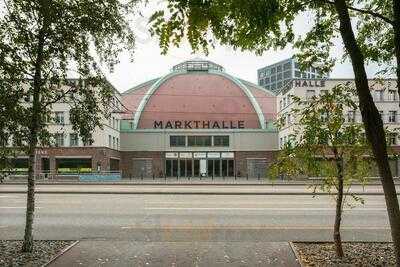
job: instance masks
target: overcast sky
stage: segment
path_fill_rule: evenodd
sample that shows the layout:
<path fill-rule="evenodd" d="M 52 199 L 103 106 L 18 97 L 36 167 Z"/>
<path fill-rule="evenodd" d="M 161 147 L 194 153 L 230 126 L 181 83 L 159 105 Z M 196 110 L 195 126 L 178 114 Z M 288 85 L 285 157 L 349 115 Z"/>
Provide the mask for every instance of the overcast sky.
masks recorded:
<path fill-rule="evenodd" d="M 116 65 L 113 73 L 106 72 L 106 75 L 110 82 L 121 92 L 126 90 L 151 79 L 162 76 L 168 73 L 173 66 L 183 61 L 197 57 L 207 59 L 223 66 L 227 73 L 252 82 L 257 83 L 257 69 L 284 59 L 291 57 L 294 52 L 291 48 L 278 51 L 268 51 L 261 56 L 257 56 L 253 53 L 249 52 L 234 51 L 228 47 L 217 46 L 215 50 L 210 50 L 210 54 L 206 57 L 204 54 L 200 53 L 193 54 L 188 44 L 184 44 L 179 48 L 171 48 L 167 55 L 162 55 L 156 38 L 151 37 L 148 31 L 147 21 L 150 14 L 154 12 L 155 6 L 142 7 L 142 15 L 138 15 L 133 18 L 133 24 L 136 35 L 136 47 L 133 63 L 127 54 L 122 54 L 120 58 L 120 64 Z M 331 76 L 333 78 L 353 78 L 351 65 L 348 63 L 341 64 L 337 63 Z M 311 17 L 304 16 L 296 20 L 296 28 L 303 30 L 309 28 Z M 332 53 L 336 56 L 342 55 L 342 45 L 340 40 L 337 40 L 335 49 Z M 370 77 L 378 70 L 375 66 L 369 66 L 367 70 Z"/>

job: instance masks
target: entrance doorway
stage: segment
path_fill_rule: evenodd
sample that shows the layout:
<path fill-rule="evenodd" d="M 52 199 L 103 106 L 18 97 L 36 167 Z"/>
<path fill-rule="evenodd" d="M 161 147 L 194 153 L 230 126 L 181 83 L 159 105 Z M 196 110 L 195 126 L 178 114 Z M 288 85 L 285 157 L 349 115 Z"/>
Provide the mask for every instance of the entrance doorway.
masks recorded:
<path fill-rule="evenodd" d="M 167 159 L 166 162 L 166 176 L 169 177 L 177 177 L 178 175 L 178 159 Z"/>
<path fill-rule="evenodd" d="M 207 173 L 209 177 L 233 177 L 234 175 L 234 160 L 232 159 L 208 159 L 207 162 L 208 167 L 207 168 Z"/>
<path fill-rule="evenodd" d="M 189 157 L 192 153 L 185 152 L 185 153 L 170 153 L 175 158 L 166 158 L 165 163 L 165 173 L 166 177 L 231 177 L 235 177 L 235 169 L 233 156 L 231 154 L 231 158 L 219 157 L 220 153 L 212 152 L 213 158 L 206 157 L 208 153 L 193 153 L 195 157 Z M 214 157 L 218 153 L 218 158 Z M 183 154 L 183 156 L 179 155 Z"/>
<path fill-rule="evenodd" d="M 222 176 L 225 177 L 233 177 L 234 175 L 234 160 L 232 159 L 222 159 Z"/>

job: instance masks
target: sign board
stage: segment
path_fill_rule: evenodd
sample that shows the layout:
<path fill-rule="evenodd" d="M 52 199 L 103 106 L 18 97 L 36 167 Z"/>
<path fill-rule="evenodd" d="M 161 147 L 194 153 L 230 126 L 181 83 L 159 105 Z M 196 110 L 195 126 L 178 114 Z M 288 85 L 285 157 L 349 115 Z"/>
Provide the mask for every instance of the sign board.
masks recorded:
<path fill-rule="evenodd" d="M 182 158 L 188 158 L 188 159 L 192 158 L 192 153 L 186 152 L 181 152 L 183 153 L 179 153 L 179 157 Z"/>
<path fill-rule="evenodd" d="M 186 120 L 182 121 L 178 120 L 170 120 L 166 121 L 153 121 L 153 129 L 245 129 L 245 121 L 240 120 L 238 121 L 198 121 Z"/>
<path fill-rule="evenodd" d="M 234 152 L 222 152 L 221 154 L 221 158 L 234 158 Z"/>
<path fill-rule="evenodd" d="M 207 154 L 202 152 L 196 152 L 198 153 L 194 153 L 194 158 L 206 158 L 207 156 Z"/>
<path fill-rule="evenodd" d="M 325 80 L 320 80 L 320 79 L 318 80 L 294 80 L 293 83 L 294 87 L 325 87 Z"/>
<path fill-rule="evenodd" d="M 79 174 L 79 181 L 116 181 L 121 180 L 121 174 L 119 173 L 90 173 L 88 174 Z"/>
<path fill-rule="evenodd" d="M 178 158 L 178 153 L 173 152 L 169 152 L 165 154 L 166 158 Z"/>
<path fill-rule="evenodd" d="M 208 154 L 207 152 L 207 157 L 210 158 L 220 158 L 220 153 L 218 152 L 209 152 Z"/>

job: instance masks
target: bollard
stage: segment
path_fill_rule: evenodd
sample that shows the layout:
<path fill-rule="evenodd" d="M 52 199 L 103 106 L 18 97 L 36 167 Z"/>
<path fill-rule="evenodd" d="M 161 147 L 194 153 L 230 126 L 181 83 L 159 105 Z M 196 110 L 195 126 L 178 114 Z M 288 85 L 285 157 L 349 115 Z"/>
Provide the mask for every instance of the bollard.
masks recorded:
<path fill-rule="evenodd" d="M 155 180 L 155 177 L 154 172 L 152 178 L 153 176 L 153 180 Z"/>
<path fill-rule="evenodd" d="M 258 180 L 260 180 L 260 174 L 258 172 Z"/>
<path fill-rule="evenodd" d="M 246 175 L 246 179 L 247 181 L 249 177 L 248 176 L 248 172 Z"/>

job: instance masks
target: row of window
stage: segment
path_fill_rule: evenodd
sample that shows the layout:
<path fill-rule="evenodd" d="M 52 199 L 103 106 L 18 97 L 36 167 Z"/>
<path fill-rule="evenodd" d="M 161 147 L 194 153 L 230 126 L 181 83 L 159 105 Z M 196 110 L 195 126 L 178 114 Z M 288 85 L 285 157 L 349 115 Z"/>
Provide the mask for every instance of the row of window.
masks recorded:
<path fill-rule="evenodd" d="M 279 142 L 279 148 L 282 149 L 284 148 L 285 144 L 286 144 L 293 141 L 294 139 L 294 137 L 292 136 L 283 136 L 285 137 L 280 137 Z M 399 143 L 398 141 L 399 137 L 397 133 L 390 133 L 388 136 L 388 141 L 389 145 L 398 145 Z"/>
<path fill-rule="evenodd" d="M 221 147 L 229 147 L 229 136 L 221 136 L 217 135 L 219 136 L 170 136 L 170 146 L 173 147 L 187 147 L 185 146 L 194 147 L 208 147 L 212 146 Z"/>
<path fill-rule="evenodd" d="M 79 146 L 79 138 L 78 134 L 74 133 L 70 133 L 69 136 L 69 143 L 66 143 L 65 140 L 65 136 L 67 136 L 63 133 L 56 133 L 54 136 L 55 142 L 55 146 L 61 147 L 69 145 L 71 147 Z M 88 146 L 91 144 L 87 144 L 83 143 L 84 146 Z"/>
<path fill-rule="evenodd" d="M 111 116 L 110 115 L 109 122 L 109 126 L 112 128 L 117 130 L 120 129 L 120 120 L 115 118 Z"/>
<path fill-rule="evenodd" d="M 108 147 L 114 149 L 118 150 L 119 148 L 119 139 L 118 137 L 114 137 L 110 135 L 108 135 Z"/>
<path fill-rule="evenodd" d="M 385 99 L 385 90 L 375 90 L 373 94 L 375 102 L 376 101 L 386 101 L 384 100 L 391 101 L 397 101 L 398 99 L 398 95 L 396 90 L 388 90 L 387 96 Z M 316 90 L 311 89 L 307 89 L 309 90 L 306 90 L 306 99 L 309 100 L 316 96 Z M 287 102 L 284 96 L 283 100 L 281 100 L 280 105 L 280 109 L 284 108 L 285 107 L 290 104 L 290 100 L 288 96 Z M 328 92 L 328 90 L 320 90 L 318 95 L 322 95 Z"/>
<path fill-rule="evenodd" d="M 291 94 L 290 96 L 289 94 L 285 96 L 280 100 L 279 105 L 279 110 L 281 110 L 285 108 L 286 107 L 291 104 Z"/>
<path fill-rule="evenodd" d="M 53 112 L 54 123 L 60 125 L 64 125 L 65 123 L 65 112 L 59 111 L 55 112 Z M 116 129 L 118 130 L 120 126 L 120 120 L 111 116 L 110 115 L 109 122 L 109 126 L 114 129 Z"/>
<path fill-rule="evenodd" d="M 398 112 L 396 111 L 391 110 L 386 114 L 383 113 L 383 111 L 379 111 L 380 114 L 382 119 L 383 123 L 397 123 L 398 121 Z M 356 117 L 356 111 L 348 111 L 345 118 L 346 122 L 351 123 L 360 123 L 362 122 L 361 115 L 360 115 Z M 283 115 L 284 117 L 284 121 L 283 119 L 284 126 L 293 124 L 292 123 L 292 119 L 293 119 L 290 113 L 287 113 Z M 321 117 L 327 119 L 327 114 L 321 114 Z"/>
<path fill-rule="evenodd" d="M 392 110 L 388 111 L 387 115 L 386 113 L 385 115 L 384 111 L 380 110 L 379 112 L 381 116 L 383 123 L 397 123 L 398 121 L 398 111 Z M 358 116 L 356 111 L 348 111 L 347 114 L 346 118 L 346 122 L 362 122 L 361 117 L 361 115 L 359 115 Z"/>
<path fill-rule="evenodd" d="M 374 90 L 373 97 L 375 102 L 376 101 L 397 101 L 398 99 L 398 95 L 396 90 L 389 90 L 388 89 L 387 94 L 385 98 L 385 90 Z"/>
<path fill-rule="evenodd" d="M 279 81 L 275 83 L 267 84 L 268 85 L 264 84 L 260 79 L 260 85 L 267 89 L 268 90 L 270 90 L 274 91 L 281 88 L 286 85 L 290 83 L 291 81 L 291 79 L 287 79 L 283 81 Z"/>

